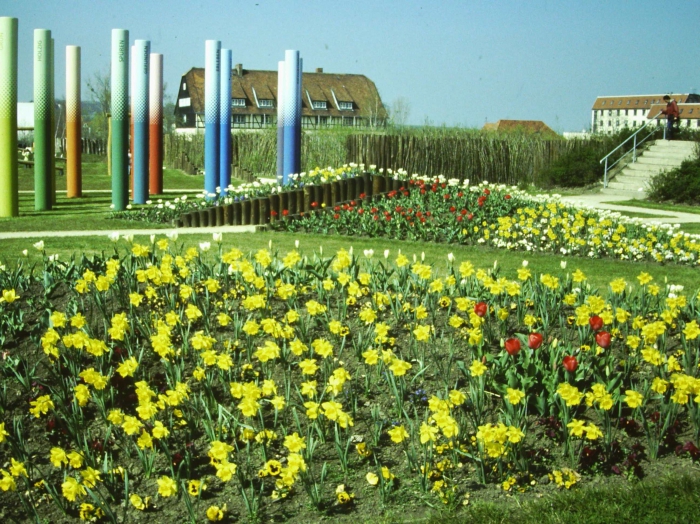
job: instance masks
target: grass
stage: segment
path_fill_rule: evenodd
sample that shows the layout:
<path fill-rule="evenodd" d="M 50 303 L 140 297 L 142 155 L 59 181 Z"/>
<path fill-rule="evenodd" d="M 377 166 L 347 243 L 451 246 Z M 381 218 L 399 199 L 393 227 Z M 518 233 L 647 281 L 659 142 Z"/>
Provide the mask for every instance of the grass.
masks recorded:
<path fill-rule="evenodd" d="M 429 524 L 504 523 L 513 524 L 557 524 L 561 523 L 594 524 L 620 523 L 653 524 L 662 522 L 666 524 L 684 524 L 698 521 L 697 508 L 700 503 L 700 477 L 670 475 L 666 478 L 607 487 L 590 487 L 557 493 L 535 501 L 520 503 L 514 494 L 512 504 L 477 504 L 469 508 L 466 515 L 451 518 L 442 515 L 423 520 Z M 411 522 L 403 516 L 398 519 L 390 522 Z"/>
<path fill-rule="evenodd" d="M 167 224 L 158 224 L 124 220 L 117 220 L 109 219 L 111 197 L 111 193 L 93 194 L 89 193 L 79 199 L 69 199 L 63 194 L 59 193 L 53 210 L 40 212 L 34 210 L 34 195 L 24 193 L 19 196 L 20 217 L 11 218 L 0 218 L 0 231 L 7 232 L 91 230 L 142 229 L 158 229 L 172 227 Z M 170 198 L 178 196 L 174 194 Z"/>
<path fill-rule="evenodd" d="M 95 155 L 84 155 L 82 165 L 82 189 L 87 190 L 111 190 L 111 177 L 108 175 L 106 157 Z M 179 170 L 171 169 L 164 169 L 164 189 L 193 190 L 203 190 L 203 177 L 188 175 Z M 20 191 L 34 191 L 34 176 L 32 167 L 20 166 L 18 178 Z M 61 191 L 66 191 L 66 175 L 56 177 L 56 190 Z M 65 162 L 57 161 L 57 165 L 65 166 Z"/>
<path fill-rule="evenodd" d="M 294 248 L 296 239 L 300 241 L 300 252 L 311 256 L 322 245 L 324 256 L 332 256 L 338 249 L 353 246 L 356 254 L 362 256 L 365 249 L 374 249 L 374 257 L 383 257 L 383 251 L 388 248 L 391 252 L 390 259 L 395 259 L 399 249 L 409 257 L 425 255 L 437 270 L 444 270 L 448 253 L 453 253 L 458 261 L 469 260 L 477 267 L 488 268 L 497 265 L 503 275 L 513 279 L 523 260 L 527 260 L 535 275 L 542 273 L 562 274 L 561 263 L 566 262 L 566 271 L 571 272 L 578 268 L 585 273 L 590 282 L 605 294 L 612 275 L 624 278 L 629 284 L 637 284 L 636 276 L 643 271 L 653 276 L 655 282 L 661 285 L 665 283 L 683 285 L 687 294 L 695 292 L 698 288 L 697 268 L 678 265 L 662 265 L 654 263 L 568 257 L 539 253 L 513 252 L 483 247 L 438 244 L 421 242 L 395 241 L 389 243 L 384 239 L 358 238 L 273 232 L 224 234 L 224 250 L 235 246 L 246 252 L 271 247 L 284 253 Z M 58 254 L 60 260 L 68 261 L 74 253 L 87 255 L 114 250 L 106 230 L 104 236 L 68 237 L 48 237 L 44 239 L 47 254 Z M 38 239 L 0 239 L 0 263 L 13 267 L 24 250 L 28 250 L 27 263 L 32 264 L 41 263 L 42 255 L 31 247 Z M 197 245 L 201 242 L 212 242 L 212 250 L 208 255 L 213 257 L 216 250 L 211 233 L 181 235 L 178 241 L 188 246 Z M 135 236 L 135 242 L 150 243 L 150 239 L 147 235 Z"/>
<path fill-rule="evenodd" d="M 645 200 L 641 200 L 631 199 L 633 200 L 604 202 L 602 203 L 623 206 L 635 207 L 651 209 L 656 209 L 665 211 L 689 213 L 694 214 L 700 214 L 700 206 L 694 206 L 678 204 L 668 204 L 652 202 Z"/>

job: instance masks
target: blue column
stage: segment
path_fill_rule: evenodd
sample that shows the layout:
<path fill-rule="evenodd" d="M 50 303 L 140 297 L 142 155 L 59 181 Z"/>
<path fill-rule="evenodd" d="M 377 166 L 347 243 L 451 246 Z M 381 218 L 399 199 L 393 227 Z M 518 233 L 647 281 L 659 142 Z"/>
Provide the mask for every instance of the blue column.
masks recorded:
<path fill-rule="evenodd" d="M 283 169 L 284 149 L 284 92 L 286 84 L 285 83 L 285 61 L 278 61 L 277 104 L 277 168 L 276 172 L 278 183 L 282 183 L 284 179 Z"/>
<path fill-rule="evenodd" d="M 300 172 L 300 137 L 301 119 L 300 78 L 301 77 L 299 51 L 288 49 L 285 53 L 285 67 L 284 112 L 283 133 L 284 141 L 283 148 L 284 152 L 283 169 L 283 184 L 287 184 L 289 174 Z"/>
<path fill-rule="evenodd" d="M 220 128 L 219 124 L 220 80 L 220 63 L 221 41 L 207 40 L 205 46 L 205 116 L 204 120 L 205 126 L 205 187 L 205 191 L 210 194 L 216 194 L 216 188 L 219 183 L 219 163 L 220 141 L 219 136 Z"/>
<path fill-rule="evenodd" d="M 231 82 L 232 60 L 232 51 L 229 49 L 221 49 L 221 56 L 220 102 L 220 109 L 219 113 L 220 117 L 220 152 L 219 185 L 224 195 L 231 181 Z"/>

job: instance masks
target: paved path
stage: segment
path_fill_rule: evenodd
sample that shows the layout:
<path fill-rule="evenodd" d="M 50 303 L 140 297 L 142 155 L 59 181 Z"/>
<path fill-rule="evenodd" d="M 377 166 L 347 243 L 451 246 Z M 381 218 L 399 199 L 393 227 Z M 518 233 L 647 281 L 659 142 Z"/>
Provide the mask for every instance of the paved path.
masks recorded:
<path fill-rule="evenodd" d="M 700 222 L 700 214 L 696 214 L 679 212 L 664 210 L 608 204 L 603 202 L 627 201 L 632 198 L 622 195 L 613 195 L 602 193 L 591 194 L 572 196 L 562 196 L 562 201 L 589 208 L 610 210 L 622 213 L 643 213 L 649 215 L 658 215 L 658 218 L 654 217 L 646 217 L 640 218 L 643 222 L 656 224 L 663 223 L 696 223 Z"/>
<path fill-rule="evenodd" d="M 121 237 L 129 235 L 157 235 L 162 238 L 166 233 L 171 233 L 175 232 L 179 235 L 225 233 L 250 233 L 256 231 L 257 226 L 221 226 L 217 227 L 187 228 L 157 229 L 104 230 L 70 231 L 5 232 L 0 232 L 0 239 L 35 238 L 70 237 L 97 236 L 109 237 L 110 235 L 117 234 Z"/>

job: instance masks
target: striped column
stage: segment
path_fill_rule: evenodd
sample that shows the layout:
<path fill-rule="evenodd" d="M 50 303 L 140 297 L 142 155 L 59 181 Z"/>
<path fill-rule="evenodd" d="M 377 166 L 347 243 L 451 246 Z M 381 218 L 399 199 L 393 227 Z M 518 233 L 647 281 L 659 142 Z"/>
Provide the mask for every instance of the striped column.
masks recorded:
<path fill-rule="evenodd" d="M 283 173 L 284 145 L 284 108 L 285 70 L 285 61 L 278 61 L 277 104 L 277 177 L 278 183 L 282 183 L 284 179 Z"/>
<path fill-rule="evenodd" d="M 149 84 L 150 40 L 135 40 L 134 49 L 134 61 L 132 85 L 133 139 L 133 201 L 137 204 L 145 204 L 149 196 L 149 139 L 148 135 L 149 125 Z"/>
<path fill-rule="evenodd" d="M 111 65 L 111 112 L 112 134 L 111 150 L 112 154 L 112 203 L 115 210 L 125 210 L 128 203 L 128 152 L 129 142 L 128 135 L 129 127 L 128 104 L 129 66 L 129 31 L 122 29 L 112 29 Z"/>
<path fill-rule="evenodd" d="M 220 110 L 219 106 L 220 98 L 220 61 L 221 41 L 207 40 L 205 46 L 205 157 L 204 161 L 205 175 L 205 191 L 209 194 L 215 194 L 219 179 L 219 162 L 220 142 L 219 135 L 220 129 L 219 122 Z"/>
<path fill-rule="evenodd" d="M 220 142 L 219 185 L 223 195 L 230 184 L 231 178 L 231 82 L 232 60 L 232 50 L 228 49 L 221 49 L 220 102 L 219 112 Z"/>
<path fill-rule="evenodd" d="M 17 81 L 18 59 L 18 18 L 0 17 L 0 217 L 5 218 L 19 216 L 18 201 L 18 173 L 17 150 Z"/>
<path fill-rule="evenodd" d="M 150 55 L 149 96 L 149 194 L 163 194 L 163 54 L 153 53 Z"/>
<path fill-rule="evenodd" d="M 301 121 L 300 76 L 301 76 L 299 51 L 288 49 L 285 53 L 285 79 L 283 118 L 283 133 L 284 139 L 283 148 L 284 152 L 283 169 L 283 184 L 287 184 L 289 174 L 300 172 L 300 143 Z"/>
<path fill-rule="evenodd" d="M 81 47 L 69 45 L 66 49 L 66 166 L 67 198 L 82 197 L 82 182 L 81 159 L 82 154 L 81 141 L 82 122 L 81 113 Z"/>
<path fill-rule="evenodd" d="M 52 184 L 51 141 L 53 137 L 52 127 L 51 74 L 51 31 L 44 29 L 34 29 L 34 36 L 34 174 L 35 210 L 40 211 L 50 210 L 52 206 L 52 199 L 51 194 Z"/>

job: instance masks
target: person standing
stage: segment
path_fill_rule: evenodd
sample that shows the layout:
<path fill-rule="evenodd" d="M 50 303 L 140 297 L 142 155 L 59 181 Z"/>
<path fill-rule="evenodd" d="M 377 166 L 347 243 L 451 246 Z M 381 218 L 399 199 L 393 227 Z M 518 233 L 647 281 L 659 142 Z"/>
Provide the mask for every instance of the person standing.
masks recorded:
<path fill-rule="evenodd" d="M 668 95 L 664 95 L 663 99 L 667 104 L 666 108 L 661 110 L 662 114 L 666 115 L 667 120 L 666 129 L 666 140 L 672 140 L 673 136 L 673 129 L 674 123 L 679 117 L 679 110 L 676 101 Z"/>

